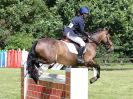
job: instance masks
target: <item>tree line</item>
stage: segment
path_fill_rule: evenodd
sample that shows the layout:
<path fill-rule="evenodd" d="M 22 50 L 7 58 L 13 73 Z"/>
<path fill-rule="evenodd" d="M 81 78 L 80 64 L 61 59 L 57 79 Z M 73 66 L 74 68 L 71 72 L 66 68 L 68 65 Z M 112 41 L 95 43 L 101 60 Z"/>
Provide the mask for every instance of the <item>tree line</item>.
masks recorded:
<path fill-rule="evenodd" d="M 110 29 L 110 33 L 116 50 L 115 51 L 115 57 L 133 57 L 131 54 L 133 51 L 133 39 L 132 41 L 133 35 L 133 1 L 131 0 L 0 0 L 0 48 L 3 49 L 11 49 L 24 48 L 29 50 L 32 44 L 32 42 L 42 37 L 59 38 L 63 37 L 62 36 L 63 27 L 68 24 L 73 16 L 77 13 L 79 8 L 82 6 L 88 6 L 90 10 L 90 14 L 88 19 L 86 21 L 86 29 L 89 33 L 90 32 L 94 31 L 99 28 L 107 27 Z M 99 47 L 98 51 L 98 55 L 100 55 L 100 53 L 104 52 L 105 48 Z"/>

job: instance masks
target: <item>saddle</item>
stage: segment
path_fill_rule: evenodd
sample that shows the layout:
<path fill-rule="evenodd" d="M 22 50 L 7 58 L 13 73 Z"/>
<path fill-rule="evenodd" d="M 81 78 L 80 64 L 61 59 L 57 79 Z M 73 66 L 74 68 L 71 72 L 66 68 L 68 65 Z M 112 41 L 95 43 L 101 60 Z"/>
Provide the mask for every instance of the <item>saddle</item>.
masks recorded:
<path fill-rule="evenodd" d="M 65 36 L 61 39 L 64 43 L 65 41 L 65 43 L 70 51 L 70 52 L 75 53 L 77 54 L 78 52 L 77 51 L 79 50 L 80 46 L 79 44 L 71 40 Z M 88 41 L 87 37 L 82 37 L 82 38 L 86 43 Z M 74 48 L 75 48 L 75 49 L 74 50 Z"/>

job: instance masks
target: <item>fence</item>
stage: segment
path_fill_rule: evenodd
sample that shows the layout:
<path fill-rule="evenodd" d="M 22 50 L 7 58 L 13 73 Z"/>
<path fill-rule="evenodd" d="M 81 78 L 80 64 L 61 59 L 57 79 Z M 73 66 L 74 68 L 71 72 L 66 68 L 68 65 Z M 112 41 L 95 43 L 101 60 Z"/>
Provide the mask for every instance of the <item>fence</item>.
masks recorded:
<path fill-rule="evenodd" d="M 49 74 L 41 76 L 39 81 L 38 84 L 35 84 L 33 80 L 27 76 L 27 77 L 24 78 L 24 71 L 22 67 L 21 71 L 22 69 L 21 81 L 22 79 L 22 88 L 21 93 L 22 91 L 21 98 L 22 99 L 88 99 L 88 69 L 86 68 L 76 68 L 66 69 L 66 74 L 64 78 L 62 75 Z"/>
<path fill-rule="evenodd" d="M 24 50 L 20 51 L 22 50 L 0 50 L 0 68 L 19 68 L 26 62 L 28 54 L 28 52 Z"/>

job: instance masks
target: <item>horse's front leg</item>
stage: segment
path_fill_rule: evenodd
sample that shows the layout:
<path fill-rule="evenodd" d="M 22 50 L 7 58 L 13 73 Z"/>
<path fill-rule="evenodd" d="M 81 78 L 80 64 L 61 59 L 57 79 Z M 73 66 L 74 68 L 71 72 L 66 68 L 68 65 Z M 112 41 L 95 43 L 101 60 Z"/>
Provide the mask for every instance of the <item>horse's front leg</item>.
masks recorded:
<path fill-rule="evenodd" d="M 98 67 L 93 67 L 94 76 L 90 79 L 90 82 L 91 84 L 98 80 L 99 77 L 100 79 L 100 66 Z"/>
<path fill-rule="evenodd" d="M 93 74 L 94 72 L 92 79 L 91 77 L 90 82 L 91 84 L 98 80 L 99 77 L 100 79 L 100 65 L 94 63 L 96 62 L 92 61 L 90 62 L 86 65 L 93 68 Z"/>

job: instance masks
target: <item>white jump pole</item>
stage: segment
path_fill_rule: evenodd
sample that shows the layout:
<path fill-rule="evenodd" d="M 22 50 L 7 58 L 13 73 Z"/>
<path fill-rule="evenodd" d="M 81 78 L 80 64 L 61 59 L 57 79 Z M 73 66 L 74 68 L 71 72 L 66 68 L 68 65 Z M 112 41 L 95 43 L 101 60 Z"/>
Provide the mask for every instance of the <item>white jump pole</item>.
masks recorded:
<path fill-rule="evenodd" d="M 24 67 L 24 77 L 25 75 L 24 80 L 24 99 L 26 99 L 27 92 L 28 84 L 28 80 L 29 76 L 28 76 L 26 68 L 27 68 L 27 64 L 26 61 L 27 63 L 28 51 L 23 50 L 22 53 L 22 64 Z"/>
<path fill-rule="evenodd" d="M 86 68 L 69 68 L 71 69 L 67 69 L 66 72 L 69 73 L 70 73 L 70 99 L 88 99 L 88 69 Z M 69 80 L 67 77 L 66 80 Z"/>

